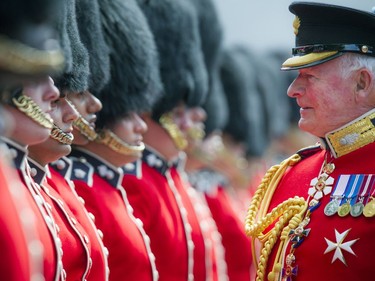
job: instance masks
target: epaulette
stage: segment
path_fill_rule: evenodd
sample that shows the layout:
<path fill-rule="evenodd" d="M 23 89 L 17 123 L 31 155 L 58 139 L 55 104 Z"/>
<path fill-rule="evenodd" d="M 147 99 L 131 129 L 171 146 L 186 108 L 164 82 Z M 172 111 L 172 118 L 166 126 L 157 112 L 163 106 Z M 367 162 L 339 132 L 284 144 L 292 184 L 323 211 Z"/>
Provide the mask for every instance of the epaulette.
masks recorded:
<path fill-rule="evenodd" d="M 18 144 L 7 138 L 3 137 L 0 138 L 8 148 L 7 154 L 8 153 L 10 159 L 12 159 L 14 165 L 18 170 L 25 166 L 26 159 L 27 157 L 27 153 L 26 149 L 22 147 Z"/>
<path fill-rule="evenodd" d="M 142 157 L 142 161 L 143 161 L 149 166 L 159 172 L 160 174 L 165 175 L 166 171 L 169 169 L 172 164 L 173 163 L 169 164 L 161 155 L 154 151 L 148 148 L 146 148 L 143 153 Z"/>
<path fill-rule="evenodd" d="M 125 164 L 122 168 L 121 166 L 124 176 L 127 175 L 132 175 L 138 177 L 136 178 L 140 178 L 142 177 L 141 162 L 142 161 L 138 160 L 137 161 L 130 163 Z"/>
<path fill-rule="evenodd" d="M 200 192 L 203 192 L 210 195 L 216 194 L 218 186 L 227 186 L 228 184 L 228 180 L 226 177 L 219 173 L 215 171 L 204 169 L 191 173 L 189 173 L 189 181 L 194 188 Z"/>
<path fill-rule="evenodd" d="M 87 150 L 77 148 L 72 151 L 71 156 L 80 159 L 84 159 L 85 162 L 93 168 L 93 173 L 98 175 L 112 186 L 116 188 L 120 187 L 122 182 L 123 174 L 122 170 L 112 165 L 104 159 L 97 155 Z"/>
<path fill-rule="evenodd" d="M 93 177 L 94 169 L 87 161 L 87 160 L 83 158 L 69 157 L 69 158 L 72 162 L 72 170 L 70 178 L 70 180 L 75 181 L 73 180 L 81 181 L 85 182 L 88 186 L 92 187 L 93 181 Z"/>
<path fill-rule="evenodd" d="M 315 154 L 316 153 L 320 152 L 322 149 L 321 145 L 320 144 L 316 144 L 316 145 L 309 146 L 301 149 L 296 152 L 300 157 L 301 155 L 302 160 L 311 156 Z"/>
<path fill-rule="evenodd" d="M 46 172 L 45 168 L 41 166 L 31 158 L 28 158 L 27 161 L 30 168 L 30 174 L 35 183 L 36 183 L 39 185 L 41 185 L 43 181 L 46 176 Z"/>

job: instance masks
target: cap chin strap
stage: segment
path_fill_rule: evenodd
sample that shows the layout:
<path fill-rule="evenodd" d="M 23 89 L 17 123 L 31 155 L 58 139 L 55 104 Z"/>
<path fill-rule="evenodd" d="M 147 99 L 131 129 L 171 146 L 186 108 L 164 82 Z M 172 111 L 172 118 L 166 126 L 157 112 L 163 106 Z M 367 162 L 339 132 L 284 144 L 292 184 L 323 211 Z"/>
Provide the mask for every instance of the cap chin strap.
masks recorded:
<path fill-rule="evenodd" d="M 34 102 L 31 98 L 25 95 L 21 94 L 20 96 L 16 98 L 12 98 L 12 103 L 16 106 L 18 110 L 26 114 L 27 116 L 40 125 L 48 129 L 52 129 L 54 124 L 53 125 L 53 120 L 46 115 L 39 106 L 39 105 Z"/>
<path fill-rule="evenodd" d="M 78 119 L 73 122 L 73 125 L 75 129 L 76 129 L 84 136 L 89 140 L 92 141 L 96 139 L 97 137 L 97 133 L 93 127 L 81 116 L 79 116 Z"/>
<path fill-rule="evenodd" d="M 165 113 L 160 117 L 159 122 L 163 128 L 167 131 L 169 135 L 172 139 L 177 149 L 182 150 L 186 149 L 188 145 L 188 142 L 182 132 L 174 122 L 172 116 L 172 112 L 167 112 L 169 113 Z"/>
<path fill-rule="evenodd" d="M 55 125 L 53 125 L 53 127 L 51 131 L 50 137 L 55 140 L 62 144 L 67 145 L 71 145 L 73 141 L 74 137 L 73 135 L 69 134 L 66 133 L 57 126 Z"/>
<path fill-rule="evenodd" d="M 126 143 L 122 140 L 115 134 L 111 131 L 107 129 L 104 129 L 99 131 L 96 139 L 94 140 L 98 143 L 104 144 L 114 151 L 123 155 L 134 156 L 138 156 L 140 152 L 144 152 L 145 146 L 143 142 L 139 145 L 131 145 Z"/>
<path fill-rule="evenodd" d="M 371 56 L 375 56 L 375 52 L 373 47 L 368 45 L 360 44 L 316 44 L 310 45 L 300 46 L 292 49 L 292 57 L 287 59 L 282 65 L 281 69 L 284 70 L 298 69 L 308 67 L 314 66 L 329 60 L 337 57 L 345 53 L 356 53 Z"/>

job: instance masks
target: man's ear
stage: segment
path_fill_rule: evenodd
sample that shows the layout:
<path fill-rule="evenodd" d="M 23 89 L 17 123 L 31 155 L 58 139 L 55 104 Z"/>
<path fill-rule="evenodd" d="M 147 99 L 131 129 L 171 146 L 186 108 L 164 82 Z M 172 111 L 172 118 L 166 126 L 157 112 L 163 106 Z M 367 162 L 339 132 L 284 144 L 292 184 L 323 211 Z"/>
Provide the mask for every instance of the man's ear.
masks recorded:
<path fill-rule="evenodd" d="M 373 86 L 374 82 L 374 76 L 371 71 L 365 68 L 361 68 L 363 69 L 358 70 L 356 78 L 356 98 L 358 99 L 363 98 L 367 98 L 368 96 L 372 91 Z"/>

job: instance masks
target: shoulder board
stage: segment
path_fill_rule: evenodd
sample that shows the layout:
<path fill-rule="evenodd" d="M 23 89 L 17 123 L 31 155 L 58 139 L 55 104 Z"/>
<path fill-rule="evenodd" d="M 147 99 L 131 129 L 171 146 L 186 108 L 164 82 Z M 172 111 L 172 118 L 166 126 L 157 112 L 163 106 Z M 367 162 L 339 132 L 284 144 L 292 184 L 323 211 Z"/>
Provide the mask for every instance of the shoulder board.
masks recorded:
<path fill-rule="evenodd" d="M 93 178 L 94 168 L 84 159 L 73 157 L 69 157 L 72 161 L 72 169 L 71 173 L 70 180 L 75 181 L 75 180 L 84 182 L 89 186 L 91 187 L 93 182 Z"/>
<path fill-rule="evenodd" d="M 142 177 L 141 160 L 139 159 L 134 162 L 125 164 L 122 168 L 124 176 L 125 175 L 133 175 L 137 177 L 137 178 L 141 178 Z"/>
<path fill-rule="evenodd" d="M 70 180 L 71 176 L 72 163 L 70 159 L 66 157 L 63 157 L 49 164 L 50 166 L 51 167 L 56 171 L 64 178 L 68 180 Z"/>
<path fill-rule="evenodd" d="M 303 148 L 296 152 L 303 159 L 307 158 L 315 154 L 316 153 L 320 152 L 322 149 L 320 145 L 319 144 L 315 145 Z"/>

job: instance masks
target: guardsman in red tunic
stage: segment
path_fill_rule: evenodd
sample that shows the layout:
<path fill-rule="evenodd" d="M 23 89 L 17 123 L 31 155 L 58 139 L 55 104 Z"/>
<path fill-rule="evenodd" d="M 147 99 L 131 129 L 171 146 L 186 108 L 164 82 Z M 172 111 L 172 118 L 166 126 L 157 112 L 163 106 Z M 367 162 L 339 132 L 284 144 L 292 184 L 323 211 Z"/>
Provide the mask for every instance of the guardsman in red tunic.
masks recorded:
<path fill-rule="evenodd" d="M 207 161 L 208 158 L 201 162 L 202 168 L 196 171 L 189 171 L 189 178 L 194 187 L 200 192 L 204 194 L 206 203 L 208 206 L 212 217 L 215 222 L 217 230 L 221 238 L 219 242 L 223 248 L 223 254 L 219 260 L 221 266 L 226 268 L 225 272 L 221 272 L 221 276 L 225 276 L 229 280 L 251 280 L 251 270 L 252 262 L 250 241 L 245 232 L 238 206 L 235 205 L 231 196 L 228 192 L 228 179 L 221 173 L 220 169 L 214 166 L 214 163 Z M 190 167 L 193 161 L 191 154 L 188 161 Z M 203 153 L 195 160 L 202 161 Z"/>
<path fill-rule="evenodd" d="M 225 254 L 225 262 L 227 269 L 227 279 L 232 280 L 251 280 L 253 275 L 251 274 L 252 262 L 250 239 L 246 235 L 243 225 L 245 215 L 236 197 L 238 196 L 233 190 L 243 188 L 248 185 L 247 169 L 237 164 L 246 163 L 246 151 L 254 151 L 257 147 L 254 141 L 262 141 L 261 137 L 248 134 L 243 128 L 247 128 L 251 131 L 257 132 L 260 126 L 252 119 L 252 115 L 248 114 L 248 109 L 254 107 L 253 97 L 256 93 L 251 91 L 253 85 L 249 79 L 251 66 L 245 56 L 243 48 L 237 47 L 233 49 L 226 49 L 222 54 L 220 68 L 220 79 L 217 83 L 221 84 L 223 91 L 216 90 L 207 100 L 204 106 L 207 113 L 207 117 L 205 129 L 208 136 L 202 143 L 188 154 L 187 166 L 192 184 L 196 189 L 205 194 L 206 200 L 221 236 L 221 241 Z M 255 113 L 260 114 L 261 107 L 257 106 Z"/>
<path fill-rule="evenodd" d="M 57 82 L 61 90 L 60 98 L 54 103 L 51 115 L 54 121 L 54 127 L 51 133 L 51 137 L 45 142 L 37 145 L 29 146 L 29 160 L 32 167 L 31 173 L 40 188 L 40 192 L 51 207 L 51 212 L 59 228 L 59 236 L 62 241 L 62 260 L 67 280 L 95 280 L 102 281 L 108 279 L 107 260 L 107 249 L 105 249 L 101 240 L 101 232 L 95 227 L 93 215 L 88 213 L 84 206 L 84 200 L 78 196 L 70 179 L 71 163 L 68 158 L 59 158 L 70 154 L 73 137 L 73 123 L 78 119 L 78 113 L 69 100 L 71 96 L 75 98 L 80 95 L 85 99 L 84 92 L 87 88 L 88 78 L 88 60 L 87 51 L 80 40 L 77 27 L 77 22 L 72 21 L 66 27 L 70 44 L 65 44 L 66 53 L 72 52 L 72 57 L 66 57 L 71 66 L 66 68 L 63 75 Z M 68 8 L 67 18 L 75 19 L 74 1 Z"/>
<path fill-rule="evenodd" d="M 29 83 L 25 82 L 21 88 L 13 88 L 13 94 L 9 98 L 9 104 L 3 106 L 11 115 L 15 122 L 16 126 L 10 135 L 2 138 L 8 148 L 8 152 L 14 163 L 15 168 L 18 172 L 21 181 L 27 191 L 27 199 L 32 210 L 29 214 L 34 214 L 34 219 L 31 217 L 37 229 L 37 236 L 41 243 L 35 243 L 34 254 L 33 259 L 42 258 L 43 275 L 45 280 L 60 280 L 63 276 L 63 271 L 61 259 L 61 240 L 59 239 L 55 221 L 51 215 L 45 201 L 40 195 L 33 180 L 30 175 L 30 169 L 27 163 L 26 157 L 27 153 L 27 145 L 35 144 L 44 141 L 49 137 L 53 122 L 48 114 L 51 110 L 52 104 L 59 96 L 59 91 L 54 85 L 51 78 L 45 77 L 43 80 L 39 79 L 37 83 Z"/>
<path fill-rule="evenodd" d="M 222 243 L 222 235 L 219 233 L 217 225 L 206 201 L 203 193 L 194 188 L 191 184 L 187 174 L 186 174 L 184 162 L 181 163 L 176 167 L 171 168 L 171 173 L 178 189 L 181 195 L 187 197 L 185 205 L 189 206 L 189 201 L 193 211 L 189 211 L 196 215 L 204 239 L 206 275 L 206 280 L 228 280 L 227 269 L 225 258 L 225 250 Z M 192 221 L 191 217 L 189 221 Z"/>
<path fill-rule="evenodd" d="M 1 36 L 0 49 L 0 83 L 2 90 L 13 85 L 18 85 L 44 75 L 56 73 L 62 66 L 63 58 L 57 44 L 50 49 L 44 49 L 46 40 L 53 42 L 54 38 L 47 32 L 52 30 L 51 19 L 48 11 L 56 9 L 60 1 L 41 1 L 34 4 L 35 9 L 27 9 L 28 1 L 6 1 L 2 2 L 3 7 L 0 12 L 0 32 Z M 0 153 L 0 190 L 1 196 L 0 225 L 1 256 L 0 265 L 0 279 L 14 281 L 45 280 L 43 276 L 43 267 L 44 263 L 43 248 L 40 233 L 37 224 L 43 222 L 33 200 L 12 165 L 6 145 L 1 144 Z M 11 117 L 1 106 L 0 111 L 1 116 L 0 135 L 7 136 L 15 127 Z M 10 102 L 6 93 L 1 92 L 1 104 Z M 40 29 L 34 28 L 35 20 L 39 21 Z M 23 21 L 18 20 L 22 12 Z M 39 40 L 34 40 L 37 36 Z M 48 137 L 47 133 L 44 138 Z"/>
<path fill-rule="evenodd" d="M 143 228 L 142 223 L 133 213 L 133 208 L 127 199 L 127 190 L 122 186 L 123 172 L 123 166 L 140 158 L 144 147 L 142 136 L 147 127 L 137 113 L 148 110 L 160 94 L 162 89 L 159 74 L 155 44 L 145 18 L 135 1 L 117 1 L 100 1 L 102 24 L 105 39 L 110 49 L 110 82 L 100 91 L 95 91 L 97 96 L 102 102 L 103 109 L 98 113 L 96 125 L 98 133 L 97 137 L 89 142 L 76 146 L 70 156 L 73 166 L 71 178 L 75 184 L 77 193 L 84 198 L 86 207 L 95 217 L 95 223 L 103 234 L 103 241 L 109 252 L 109 280 L 144 280 L 156 281 L 158 277 L 158 272 L 155 265 L 155 257 L 151 251 L 150 240 Z M 85 119 L 90 123 L 94 121 Z"/>
<path fill-rule="evenodd" d="M 23 185 L 19 180 L 17 175 L 8 161 L 3 146 L 0 150 L 1 159 L 0 168 L 0 190 L 2 201 L 0 205 L 0 211 L 1 215 L 0 220 L 1 228 L 0 235 L 1 247 L 3 253 L 0 264 L 0 275 L 4 280 L 25 281 L 29 280 L 38 276 L 43 276 L 43 253 L 36 227 L 33 223 L 35 217 L 30 203 L 27 198 L 28 194 Z M 33 251 L 31 245 L 40 245 Z"/>
<path fill-rule="evenodd" d="M 35 145 L 29 147 L 29 163 L 31 167 L 31 174 L 38 185 L 41 193 L 49 206 L 51 206 L 51 212 L 59 229 L 58 234 L 62 242 L 62 260 L 66 276 L 66 280 L 106 280 L 107 257 L 101 240 L 100 235 L 93 222 L 93 217 L 88 214 L 84 207 L 83 201 L 77 195 L 72 185 L 62 177 L 60 173 L 49 167 L 48 164 L 69 153 L 72 140 L 73 121 L 78 118 L 78 114 L 66 97 L 60 97 L 53 110 L 51 115 L 54 120 L 54 127 L 50 139 L 41 144 Z M 56 164 L 57 169 L 64 170 L 67 174 L 70 170 L 68 159 L 61 159 Z M 62 169 L 64 164 L 66 169 Z"/>
<path fill-rule="evenodd" d="M 375 269 L 369 255 L 375 248 L 373 241 L 375 228 L 372 222 L 374 218 L 374 183 L 375 121 L 375 83 L 374 32 L 375 14 L 344 7 L 323 4 L 298 2 L 290 5 L 289 9 L 296 16 L 293 25 L 296 38 L 296 46 L 293 50 L 293 56 L 282 64 L 282 70 L 298 70 L 298 75 L 288 90 L 288 96 L 295 98 L 300 108 L 299 128 L 321 139 L 318 146 L 303 149 L 281 163 L 269 169 L 255 193 L 248 210 L 246 222 L 246 231 L 253 239 L 255 246 L 255 257 L 257 261 L 257 280 L 371 280 L 375 274 Z"/>
<path fill-rule="evenodd" d="M 147 18 L 156 42 L 160 58 L 160 71 L 165 89 L 165 94 L 152 109 L 152 113 L 142 115 L 149 129 L 144 136 L 146 146 L 141 165 L 141 179 L 129 174 L 125 176 L 124 183 L 130 202 L 134 208 L 135 215 L 143 221 L 144 227 L 151 240 L 151 247 L 156 257 L 156 264 L 161 280 L 207 280 L 213 275 L 207 267 L 206 261 L 210 258 L 206 251 L 205 238 L 193 204 L 189 196 L 187 187 L 182 181 L 175 166 L 179 154 L 187 145 L 187 130 L 192 127 L 197 115 L 200 123 L 205 114 L 199 107 L 189 112 L 188 108 L 198 107 L 205 98 L 207 87 L 207 78 L 202 58 L 196 10 L 186 1 L 157 1 L 145 3 L 140 5 Z"/>
<path fill-rule="evenodd" d="M 199 124 L 201 120 L 194 118 L 198 122 L 192 127 L 196 127 L 187 131 L 189 144 L 185 152 L 180 154 L 185 160 L 183 165 L 179 165 L 177 172 L 187 190 L 196 211 L 202 230 L 203 236 L 205 237 L 206 257 L 206 276 L 207 280 L 227 280 L 227 269 L 224 257 L 224 249 L 221 240 L 221 236 L 217 229 L 217 226 L 215 222 L 204 198 L 204 193 L 197 189 L 193 188 L 186 173 L 188 167 L 186 166 L 189 162 L 190 152 L 194 147 L 199 146 L 204 135 Z M 221 56 L 223 40 L 223 34 L 222 25 L 214 1 L 210 0 L 194 0 L 190 1 L 197 10 L 201 47 L 208 76 L 208 91 L 207 98 L 202 107 L 206 110 L 206 103 L 222 89 L 219 80 L 219 61 Z M 220 111 L 216 116 L 224 114 L 216 105 L 215 110 Z M 190 113 L 194 114 L 194 110 Z M 200 135 L 199 138 L 194 137 Z M 187 152 L 187 156 L 183 155 Z M 219 116 L 218 120 L 222 119 Z M 191 132 L 197 132 L 192 134 Z"/>
<path fill-rule="evenodd" d="M 224 249 L 228 275 L 228 280 L 251 280 L 251 274 L 250 274 L 252 262 L 251 255 L 251 248 L 249 239 L 247 238 L 243 229 L 243 223 L 237 211 L 233 206 L 232 200 L 225 187 L 218 185 L 215 187 L 211 187 L 211 192 L 206 194 L 206 200 L 217 226 L 218 230 L 221 235 Z"/>

